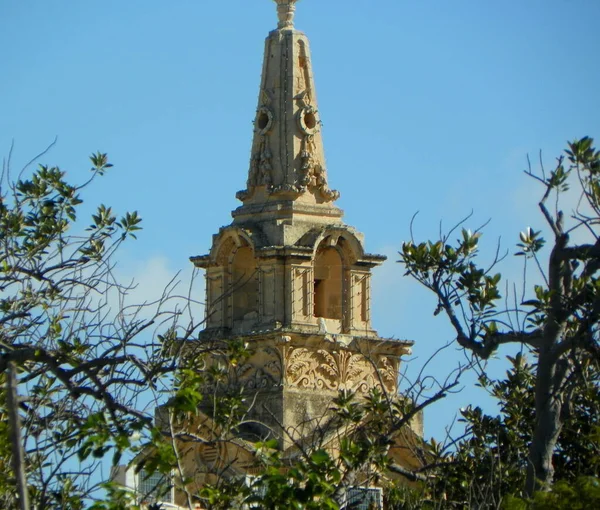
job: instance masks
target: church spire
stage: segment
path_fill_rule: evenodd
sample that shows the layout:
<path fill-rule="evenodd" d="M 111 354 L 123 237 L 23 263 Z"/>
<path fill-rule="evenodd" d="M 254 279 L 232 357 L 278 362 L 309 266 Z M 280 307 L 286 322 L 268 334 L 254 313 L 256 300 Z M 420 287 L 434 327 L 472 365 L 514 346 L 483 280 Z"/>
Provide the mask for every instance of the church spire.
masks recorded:
<path fill-rule="evenodd" d="M 318 108 L 308 40 L 303 33 L 295 29 L 293 24 L 296 0 L 274 0 L 277 4 L 278 28 L 270 33 L 266 40 L 263 66 L 246 189 L 237 193 L 237 198 L 245 204 L 233 212 L 236 223 L 259 222 L 276 219 L 270 212 L 277 210 L 277 220 L 288 218 L 302 220 L 307 215 L 312 219 L 320 216 L 322 223 L 339 223 L 343 212 L 332 204 L 339 197 L 339 193 L 329 188 L 321 130 L 321 122 Z"/>
<path fill-rule="evenodd" d="M 214 237 L 209 254 L 190 258 L 195 266 L 206 270 L 206 328 L 200 335 L 200 341 L 240 339 L 248 346 L 248 356 L 209 391 L 222 396 L 225 389 L 242 390 L 254 403 L 248 411 L 248 424 L 261 424 L 258 428 L 239 429 L 239 433 L 278 438 L 281 448 L 289 452 L 323 432 L 320 428 L 333 400 L 341 389 L 367 396 L 375 388 L 392 396 L 396 393 L 401 355 L 409 354 L 412 343 L 380 338 L 371 323 L 371 269 L 385 261 L 385 257 L 365 252 L 362 234 L 342 221 L 342 211 L 333 204 L 340 194 L 328 187 L 320 121 L 307 37 L 292 26 L 296 0 L 275 0 L 280 24 L 266 39 L 263 69 L 255 121 L 247 188 L 237 196 L 244 203 L 233 212 L 233 223 L 221 228 Z M 220 365 L 219 353 L 206 357 L 207 367 Z"/>

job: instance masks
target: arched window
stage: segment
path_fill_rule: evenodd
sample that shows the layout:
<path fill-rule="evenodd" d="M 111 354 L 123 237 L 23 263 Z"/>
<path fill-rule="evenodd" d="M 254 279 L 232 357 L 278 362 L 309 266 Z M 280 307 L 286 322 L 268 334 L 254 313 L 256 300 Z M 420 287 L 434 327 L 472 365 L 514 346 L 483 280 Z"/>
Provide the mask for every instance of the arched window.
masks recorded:
<path fill-rule="evenodd" d="M 338 251 L 330 246 L 317 251 L 314 270 L 314 316 L 330 319 L 342 320 L 342 259 Z"/>
<path fill-rule="evenodd" d="M 246 319 L 256 318 L 258 311 L 258 289 L 257 266 L 252 248 L 246 246 L 240 248 L 236 251 L 232 261 L 231 282 L 232 299 L 233 307 L 232 313 L 234 322 Z"/>

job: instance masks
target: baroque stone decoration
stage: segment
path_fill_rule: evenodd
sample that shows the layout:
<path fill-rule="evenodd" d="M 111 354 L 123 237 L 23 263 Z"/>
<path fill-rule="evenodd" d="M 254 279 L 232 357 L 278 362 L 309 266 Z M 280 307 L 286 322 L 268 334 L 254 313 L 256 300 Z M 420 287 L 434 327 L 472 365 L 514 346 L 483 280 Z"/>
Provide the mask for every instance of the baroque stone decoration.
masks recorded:
<path fill-rule="evenodd" d="M 326 177 L 326 172 L 321 162 L 317 161 L 314 155 L 314 143 L 312 135 L 307 135 L 304 140 L 303 149 L 300 154 L 302 164 L 301 169 L 302 171 L 299 186 L 300 191 L 310 190 L 314 190 L 320 193 L 326 201 L 334 201 L 338 199 L 340 195 L 339 191 L 329 189 Z"/>
<path fill-rule="evenodd" d="M 265 44 L 265 56 L 258 104 L 254 124 L 254 135 L 246 188 L 235 195 L 244 204 L 237 214 L 257 212 L 260 204 L 278 202 L 283 208 L 302 195 L 302 205 L 298 204 L 295 209 L 311 207 L 329 215 L 341 216 L 340 211 L 329 205 L 339 198 L 339 192 L 329 189 L 321 133 L 321 122 L 319 117 L 308 41 L 305 35 L 292 27 L 296 0 L 276 0 L 278 6 L 279 28 L 269 34 Z"/>
<path fill-rule="evenodd" d="M 274 347 L 266 346 L 260 352 L 256 353 L 237 370 L 236 377 L 244 389 L 248 391 L 277 387 L 282 384 L 283 376 L 282 358 L 279 350 Z"/>
<path fill-rule="evenodd" d="M 312 350 L 307 348 L 291 348 L 286 356 L 286 363 L 285 374 L 287 383 L 292 387 L 311 390 L 330 390 L 334 391 L 345 390 L 364 394 L 376 387 L 381 388 L 388 392 L 395 392 L 397 375 L 392 362 L 386 357 L 381 358 L 378 365 L 372 360 L 359 353 L 355 353 L 346 350 L 330 351 L 323 349 Z"/>
<path fill-rule="evenodd" d="M 240 458 L 238 465 L 232 460 L 227 469 L 239 469 L 239 474 L 251 473 L 252 448 L 245 448 L 242 437 L 276 438 L 282 451 L 291 453 L 298 441 L 308 441 L 323 423 L 327 423 L 333 399 L 340 390 L 355 392 L 360 399 L 376 388 L 386 393 L 391 399 L 398 398 L 398 380 L 402 357 L 411 352 L 412 341 L 381 338 L 371 324 L 371 270 L 385 261 L 386 257 L 366 252 L 362 233 L 342 221 L 343 213 L 334 203 L 340 194 L 329 187 L 319 111 L 307 36 L 293 27 L 296 0 L 277 0 L 278 28 L 270 32 L 265 42 L 264 58 L 245 189 L 236 194 L 242 205 L 232 211 L 233 221 L 214 234 L 209 254 L 191 257 L 192 263 L 206 272 L 206 324 L 198 339 L 199 344 L 224 346 L 242 340 L 248 347 L 248 355 L 232 365 L 224 354 L 213 354 L 204 362 L 220 376 L 204 390 L 216 399 L 231 392 L 243 392 L 251 404 L 247 415 L 248 429 L 239 429 L 240 440 L 234 452 L 227 452 L 228 459 Z M 193 460 L 213 465 L 226 453 L 206 449 Z"/>

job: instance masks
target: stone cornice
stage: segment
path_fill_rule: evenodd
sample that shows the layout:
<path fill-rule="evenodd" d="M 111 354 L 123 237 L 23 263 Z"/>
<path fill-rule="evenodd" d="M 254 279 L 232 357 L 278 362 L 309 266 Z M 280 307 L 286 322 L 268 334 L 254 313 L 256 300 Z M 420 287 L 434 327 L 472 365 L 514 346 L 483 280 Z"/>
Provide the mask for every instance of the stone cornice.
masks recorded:
<path fill-rule="evenodd" d="M 305 215 L 319 217 L 329 217 L 337 219 L 343 217 L 343 211 L 339 208 L 328 205 L 319 205 L 305 204 L 290 200 L 274 200 L 269 202 L 243 205 L 234 210 L 231 214 L 234 219 L 251 216 L 257 221 L 261 217 L 271 220 L 286 218 L 290 218 L 297 215 Z"/>

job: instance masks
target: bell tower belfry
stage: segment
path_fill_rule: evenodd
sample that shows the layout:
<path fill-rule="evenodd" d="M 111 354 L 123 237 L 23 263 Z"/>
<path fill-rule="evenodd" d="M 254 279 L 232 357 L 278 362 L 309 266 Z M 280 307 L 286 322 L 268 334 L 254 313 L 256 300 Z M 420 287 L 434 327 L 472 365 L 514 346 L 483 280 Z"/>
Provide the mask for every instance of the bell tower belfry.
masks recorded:
<path fill-rule="evenodd" d="M 214 235 L 210 254 L 190 258 L 194 265 L 206 271 L 206 328 L 200 337 L 225 341 L 243 338 L 253 354 L 243 364 L 232 369 L 231 383 L 253 393 L 252 419 L 263 424 L 279 438 L 282 447 L 289 446 L 292 438 L 301 439 L 311 433 L 327 413 L 332 400 L 342 388 L 364 394 L 376 386 L 395 394 L 401 356 L 410 352 L 411 342 L 379 338 L 371 323 L 371 269 L 382 263 L 386 257 L 365 252 L 362 234 L 342 221 L 343 213 L 335 204 L 340 194 L 329 187 L 308 38 L 293 25 L 296 0 L 276 0 L 279 20 L 278 27 L 267 36 L 246 188 L 236 194 L 242 205 L 232 212 L 233 222 Z"/>

